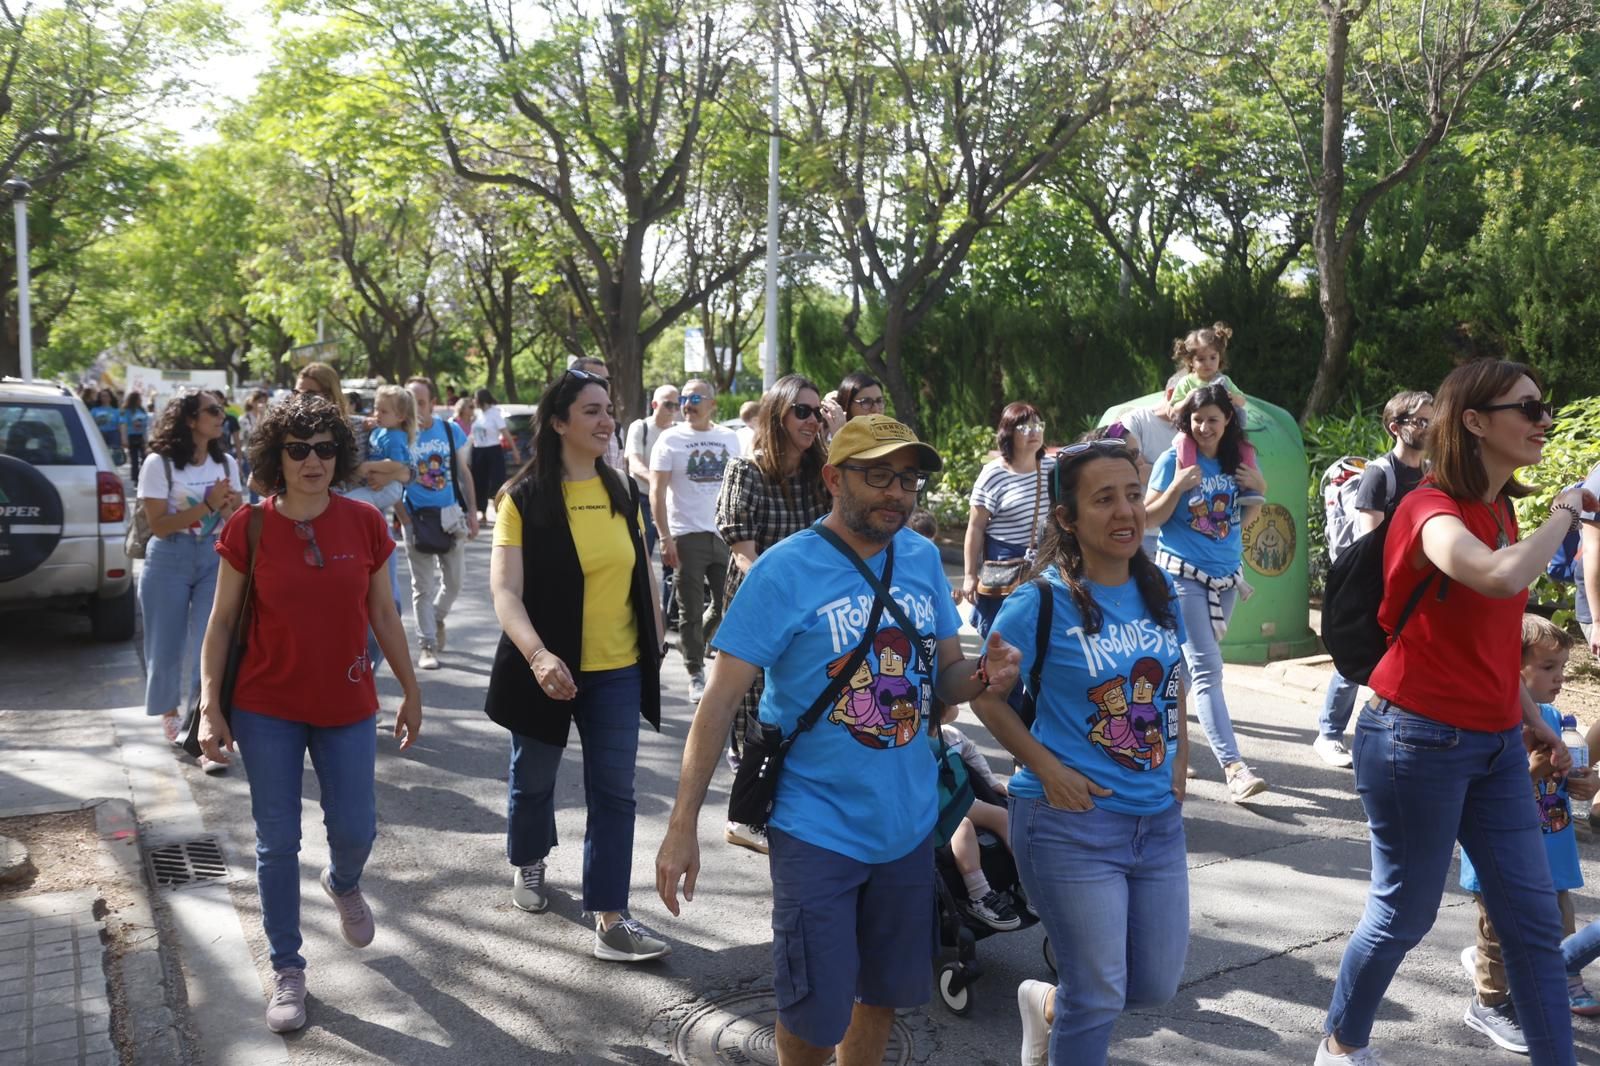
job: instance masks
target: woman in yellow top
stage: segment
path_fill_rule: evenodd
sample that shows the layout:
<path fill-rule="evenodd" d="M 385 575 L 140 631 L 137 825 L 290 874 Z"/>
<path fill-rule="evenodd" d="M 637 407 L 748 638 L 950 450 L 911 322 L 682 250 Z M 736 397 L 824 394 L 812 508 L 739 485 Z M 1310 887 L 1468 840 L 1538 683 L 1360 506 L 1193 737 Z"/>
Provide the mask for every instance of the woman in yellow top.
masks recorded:
<path fill-rule="evenodd" d="M 511 732 L 507 856 L 514 868 L 512 902 L 524 911 L 543 912 L 550 904 L 545 880 L 547 855 L 557 842 L 554 797 L 556 773 L 574 719 L 581 737 L 587 814 L 582 873 L 583 909 L 595 915 L 594 956 L 611 961 L 641 961 L 669 954 L 670 945 L 627 913 L 635 816 L 634 784 L 640 715 L 659 731 L 659 668 L 663 629 L 633 480 L 610 469 L 603 459 L 616 427 L 606 380 L 579 370 L 567 370 L 539 400 L 533 455 L 500 493 L 491 561 L 491 586 L 496 615 L 504 631 L 493 663 L 485 710 L 491 719 Z"/>

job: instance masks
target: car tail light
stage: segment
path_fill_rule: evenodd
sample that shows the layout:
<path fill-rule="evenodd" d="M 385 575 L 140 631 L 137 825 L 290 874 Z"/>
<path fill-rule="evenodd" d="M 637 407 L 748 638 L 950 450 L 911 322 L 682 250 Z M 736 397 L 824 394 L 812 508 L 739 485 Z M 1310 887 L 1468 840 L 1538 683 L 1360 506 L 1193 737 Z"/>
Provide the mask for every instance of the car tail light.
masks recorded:
<path fill-rule="evenodd" d="M 127 571 L 123 569 L 112 569 L 106 571 L 107 578 L 118 579 L 127 575 Z"/>
<path fill-rule="evenodd" d="M 97 490 L 99 501 L 99 522 L 104 523 L 120 523 L 126 519 L 126 500 L 122 483 L 118 475 L 108 472 L 98 472 L 97 477 Z"/>

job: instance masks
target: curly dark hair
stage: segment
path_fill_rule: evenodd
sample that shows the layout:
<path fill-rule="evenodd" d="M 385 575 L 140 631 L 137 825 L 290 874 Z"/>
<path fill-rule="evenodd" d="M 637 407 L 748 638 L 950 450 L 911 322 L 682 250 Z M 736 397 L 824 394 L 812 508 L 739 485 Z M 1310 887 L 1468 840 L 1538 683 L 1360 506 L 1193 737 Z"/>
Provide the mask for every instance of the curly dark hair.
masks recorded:
<path fill-rule="evenodd" d="M 149 451 L 167 458 L 176 469 L 182 469 L 194 462 L 194 440 L 192 420 L 198 418 L 203 398 L 213 399 L 221 406 L 226 407 L 225 397 L 213 390 L 197 390 L 175 397 L 164 406 L 150 435 Z M 227 465 L 220 437 L 209 442 L 207 446 L 207 456 L 221 465 Z"/>
<path fill-rule="evenodd" d="M 250 438 L 249 454 L 253 480 L 270 492 L 280 492 L 285 488 L 281 447 L 291 439 L 307 440 L 319 433 L 328 432 L 339 446 L 330 485 L 337 487 L 347 484 L 354 476 L 361 459 L 349 424 L 335 404 L 319 396 L 304 394 L 295 394 L 265 410 Z"/>

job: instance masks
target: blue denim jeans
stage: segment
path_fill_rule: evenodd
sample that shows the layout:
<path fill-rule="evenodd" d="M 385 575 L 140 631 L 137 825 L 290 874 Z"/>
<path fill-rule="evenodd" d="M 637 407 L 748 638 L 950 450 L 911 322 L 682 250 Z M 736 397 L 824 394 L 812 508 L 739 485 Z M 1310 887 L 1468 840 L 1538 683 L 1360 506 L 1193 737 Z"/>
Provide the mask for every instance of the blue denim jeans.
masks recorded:
<path fill-rule="evenodd" d="M 1319 717 L 1319 733 L 1323 737 L 1342 741 L 1352 715 L 1360 687 L 1358 683 L 1345 678 L 1336 669 L 1330 678 L 1326 692 L 1324 707 Z"/>
<path fill-rule="evenodd" d="M 583 777 L 587 814 L 583 856 L 583 909 L 592 912 L 622 911 L 628 906 L 636 806 L 634 792 L 641 704 L 641 674 L 637 665 L 616 670 L 578 673 L 572 710 L 582 743 Z M 507 858 L 515 866 L 529 865 L 544 859 L 557 843 L 554 790 L 563 748 L 513 733 L 511 743 L 508 806 Z"/>
<path fill-rule="evenodd" d="M 234 708 L 231 727 L 249 779 L 252 814 L 256 831 L 256 869 L 264 930 L 269 943 L 273 970 L 305 966 L 299 920 L 302 777 L 305 757 L 308 751 L 317 777 L 331 860 L 331 884 L 341 894 L 357 887 L 376 836 L 375 767 L 377 732 L 370 717 L 346 726 L 320 727 Z"/>
<path fill-rule="evenodd" d="M 1049 1052 L 1051 1066 L 1093 1066 L 1107 1061 L 1114 1022 L 1124 1010 L 1157 1006 L 1172 1000 L 1183 972 L 1189 937 L 1188 886 L 1182 804 L 1176 803 L 1155 816 L 1137 817 L 1097 808 L 1079 813 L 1052 807 L 1044 799 L 1013 797 L 1009 807 L 1011 844 L 1021 881 L 1049 936 L 1059 968 Z"/>
<path fill-rule="evenodd" d="M 1357 789 L 1370 824 L 1372 877 L 1365 911 L 1347 946 L 1324 1028 L 1348 1046 L 1367 1046 L 1376 1013 L 1399 964 L 1434 924 L 1457 838 L 1478 870 L 1484 905 L 1500 939 L 1512 999 L 1535 1066 L 1571 1066 L 1576 1061 L 1561 953 L 1562 924 L 1529 779 L 1528 763 L 1519 728 L 1495 732 L 1467 731 L 1379 701 L 1361 711 L 1352 748 Z"/>
<path fill-rule="evenodd" d="M 139 597 L 143 620 L 145 665 L 147 670 L 145 711 L 155 717 L 182 708 L 185 676 L 191 702 L 199 687 L 201 646 L 213 604 L 219 561 L 213 536 L 196 536 L 180 533 L 149 540 L 139 585 Z"/>
<path fill-rule="evenodd" d="M 1588 965 L 1600 958 L 1600 920 L 1596 920 L 1565 939 L 1562 944 L 1563 957 L 1566 970 L 1569 976 L 1577 976 Z"/>
<path fill-rule="evenodd" d="M 1182 649 L 1188 673 L 1190 691 L 1197 716 L 1215 756 L 1223 767 L 1241 759 L 1223 690 L 1223 657 L 1210 620 L 1206 587 L 1198 582 L 1175 576 L 1179 610 L 1182 615 L 1187 637 Z M 1237 600 L 1237 590 L 1229 589 L 1219 594 L 1224 619 L 1230 619 Z"/>

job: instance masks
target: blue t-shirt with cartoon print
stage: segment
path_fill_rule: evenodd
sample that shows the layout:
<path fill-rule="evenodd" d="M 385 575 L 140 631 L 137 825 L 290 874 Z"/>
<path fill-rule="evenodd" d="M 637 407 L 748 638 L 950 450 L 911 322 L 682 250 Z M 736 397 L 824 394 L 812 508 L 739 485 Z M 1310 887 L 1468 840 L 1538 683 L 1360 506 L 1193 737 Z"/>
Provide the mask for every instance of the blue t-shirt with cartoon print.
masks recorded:
<path fill-rule="evenodd" d="M 1581 888 L 1584 883 L 1581 871 L 1566 782 L 1549 777 L 1531 782 L 1555 890 L 1563 891 Z M 1474 866 L 1462 847 L 1459 880 L 1461 888 L 1469 892 L 1480 893 L 1481 887 Z M 1562 729 L 1560 712 L 1551 704 L 1540 704 L 1539 709 L 1546 722 L 1559 734 Z"/>
<path fill-rule="evenodd" d="M 407 433 L 402 429 L 391 429 L 380 427 L 370 433 L 368 442 L 367 455 L 369 461 L 390 460 L 410 466 L 412 459 L 412 452 Z"/>
<path fill-rule="evenodd" d="M 1173 604 L 1174 629 L 1164 629 L 1152 618 L 1133 579 L 1115 587 L 1086 582 L 1102 615 L 1102 629 L 1091 635 L 1084 632 L 1082 615 L 1056 567 L 1046 573 L 1055 591 L 1052 624 L 1032 735 L 1064 764 L 1113 793 L 1093 800 L 1097 806 L 1122 814 L 1144 816 L 1160 813 L 1173 803 L 1171 759 L 1178 744 L 1182 708 L 1178 701 L 1182 663 L 1181 646 L 1186 636 L 1181 614 Z M 1021 676 L 1028 678 L 1036 654 L 1040 591 L 1031 581 L 1022 585 L 1003 602 L 993 628 L 1022 652 Z M 1012 796 L 1041 798 L 1045 791 L 1033 771 L 1023 768 L 1013 775 L 1007 788 Z M 1171 594 L 1172 579 L 1163 574 Z"/>
<path fill-rule="evenodd" d="M 1180 501 L 1170 517 L 1159 529 L 1158 546 L 1214 578 L 1227 577 L 1239 568 L 1242 552 L 1242 535 L 1239 527 L 1237 504 L 1238 489 L 1234 476 L 1224 473 L 1218 460 L 1196 455 L 1203 481 Z M 1175 479 L 1178 467 L 1176 448 L 1170 448 L 1155 461 L 1149 484 L 1151 490 L 1164 491 Z"/>
<path fill-rule="evenodd" d="M 936 770 L 926 724 L 935 678 L 925 675 L 913 636 L 904 633 L 885 609 L 867 657 L 835 702 L 791 748 L 779 779 L 771 826 L 804 841 L 866 863 L 885 863 L 905 856 L 931 833 L 938 811 Z M 864 633 L 874 600 L 873 590 L 851 562 L 810 528 L 785 539 L 759 556 L 743 581 L 711 643 L 719 650 L 765 669 L 765 687 L 760 704 L 760 719 L 789 733 L 848 660 Z M 937 548 L 928 539 L 903 528 L 893 539 L 895 558 L 889 591 L 912 623 L 936 641 L 955 635 L 961 628 Z M 886 550 L 864 561 L 881 578 Z"/>
<path fill-rule="evenodd" d="M 413 508 L 446 507 L 456 503 L 455 491 L 450 480 L 455 474 L 455 453 L 467 443 L 465 433 L 452 422 L 435 417 L 430 426 L 418 432 L 416 443 L 411 450 L 416 476 L 406 485 L 405 500 Z"/>

